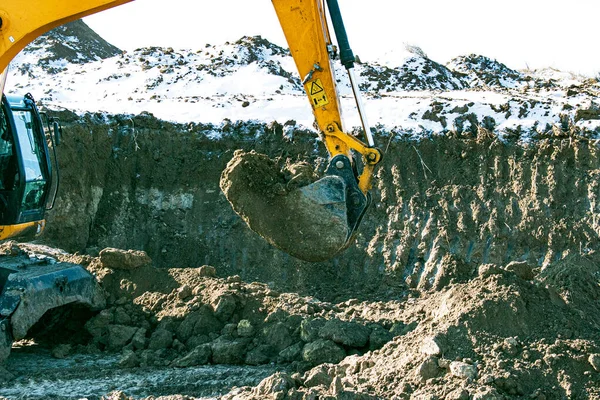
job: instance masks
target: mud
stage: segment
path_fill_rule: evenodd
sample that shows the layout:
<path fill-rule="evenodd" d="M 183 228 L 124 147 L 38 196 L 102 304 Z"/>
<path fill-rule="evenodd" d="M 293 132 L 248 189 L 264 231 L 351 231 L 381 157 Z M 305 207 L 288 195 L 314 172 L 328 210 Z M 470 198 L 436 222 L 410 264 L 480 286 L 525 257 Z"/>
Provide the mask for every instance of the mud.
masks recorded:
<path fill-rule="evenodd" d="M 181 398 L 194 395 L 194 398 L 213 399 L 227 392 L 234 386 L 255 385 L 272 373 L 273 369 L 269 367 L 209 366 L 190 367 L 184 370 L 165 367 L 138 369 L 119 369 L 119 356 L 103 354 L 76 354 L 60 359 L 54 358 L 48 350 L 30 345 L 14 349 L 6 368 L 14 375 L 10 383 L 4 383 L 0 388 L 0 397 L 11 399 L 75 399 L 86 398 L 90 400 L 105 398 L 117 398 L 119 392 L 140 398 L 151 396 L 157 397 L 179 394 Z"/>
<path fill-rule="evenodd" d="M 287 174 L 291 178 L 286 181 L 284 172 L 267 155 L 240 151 L 234 154 L 221 176 L 220 187 L 233 208 L 255 233 L 256 232 L 268 242 L 291 256 L 307 261 L 315 262 L 329 260 L 344 247 L 349 235 L 349 229 L 347 223 L 345 197 L 345 184 L 340 178 L 331 176 L 321 180 L 316 185 L 298 187 L 300 182 L 312 183 L 312 171 L 294 174 L 295 170 L 294 166 L 286 166 Z"/>

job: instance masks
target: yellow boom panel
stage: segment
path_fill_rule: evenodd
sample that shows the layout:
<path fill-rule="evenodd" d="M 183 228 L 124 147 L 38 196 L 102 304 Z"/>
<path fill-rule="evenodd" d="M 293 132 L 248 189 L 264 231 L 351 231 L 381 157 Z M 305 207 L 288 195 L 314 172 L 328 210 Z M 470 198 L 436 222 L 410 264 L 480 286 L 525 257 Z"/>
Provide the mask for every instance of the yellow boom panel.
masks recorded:
<path fill-rule="evenodd" d="M 331 63 L 328 51 L 332 43 L 331 41 L 322 0 L 305 1 L 301 0 L 271 0 L 276 12 L 301 78 L 307 95 L 311 103 L 317 124 L 324 135 L 325 144 L 332 158 L 340 154 L 347 156 L 351 159 L 350 149 L 357 151 L 365 158 L 365 168 L 359 179 L 359 186 L 362 192 L 366 193 L 371 187 L 373 168 L 381 160 L 381 154 L 377 149 L 368 147 L 363 142 L 344 132 L 342 124 L 339 100 L 333 67 Z"/>
<path fill-rule="evenodd" d="M 127 3 L 133 0 L 57 0 L 51 1 L 45 0 L 1 0 L 0 5 L 0 72 L 4 70 L 15 56 L 28 44 L 42 34 L 56 27 L 92 14 Z"/>
<path fill-rule="evenodd" d="M 342 125 L 339 102 L 337 94 L 333 69 L 329 59 L 328 48 L 331 42 L 325 19 L 325 13 L 321 1 L 275 0 L 271 0 L 276 12 L 307 94 L 310 100 L 317 123 L 323 133 L 336 128 L 342 130 Z M 332 157 L 339 154 L 350 156 L 347 143 L 334 136 L 325 135 L 325 143 Z"/>

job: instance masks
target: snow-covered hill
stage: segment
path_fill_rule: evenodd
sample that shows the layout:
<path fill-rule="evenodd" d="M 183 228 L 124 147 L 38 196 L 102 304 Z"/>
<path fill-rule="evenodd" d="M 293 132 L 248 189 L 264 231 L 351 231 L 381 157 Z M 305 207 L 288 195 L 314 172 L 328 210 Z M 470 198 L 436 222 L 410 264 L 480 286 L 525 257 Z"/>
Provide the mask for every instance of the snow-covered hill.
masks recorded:
<path fill-rule="evenodd" d="M 13 62 L 7 88 L 8 92 L 29 92 L 49 107 L 64 107 L 78 112 L 95 111 L 136 114 L 145 111 L 163 119 L 181 122 L 221 123 L 225 119 L 234 120 L 295 121 L 307 127 L 313 126 L 312 112 L 289 52 L 260 37 L 243 37 L 238 42 L 215 45 L 200 45 L 198 50 L 177 50 L 170 48 L 141 48 L 129 53 L 122 52 L 104 41 L 79 20 L 50 32 L 29 45 Z M 495 60 L 479 55 L 460 56 L 443 66 L 432 60 L 416 47 L 405 49 L 401 45 L 371 64 L 357 63 L 360 86 L 366 93 L 366 107 L 371 123 L 403 135 L 419 136 L 445 132 L 472 133 L 482 126 L 503 136 L 518 136 L 523 139 L 538 135 L 555 134 L 563 128 L 577 128 L 592 135 L 600 134 L 600 85 L 597 80 L 553 70 L 518 72 Z M 360 125 L 345 72 L 340 65 L 337 72 L 347 129 Z"/>

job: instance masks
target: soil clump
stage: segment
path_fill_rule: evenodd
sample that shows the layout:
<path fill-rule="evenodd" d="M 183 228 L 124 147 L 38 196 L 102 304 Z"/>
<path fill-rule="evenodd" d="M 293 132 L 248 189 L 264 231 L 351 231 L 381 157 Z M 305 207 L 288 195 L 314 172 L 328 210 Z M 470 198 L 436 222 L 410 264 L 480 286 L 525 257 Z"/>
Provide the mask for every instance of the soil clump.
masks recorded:
<path fill-rule="evenodd" d="M 345 184 L 341 178 L 330 176 L 309 187 L 299 187 L 302 183 L 309 184 L 314 182 L 314 173 L 306 168 L 311 166 L 304 162 L 301 169 L 294 165 L 284 167 L 290 179 L 268 156 L 254 152 L 236 151 L 221 176 L 220 187 L 233 208 L 248 225 L 252 229 L 271 244 L 289 254 L 302 260 L 314 262 L 330 259 L 344 247 L 349 233 L 347 222 L 345 198 Z"/>

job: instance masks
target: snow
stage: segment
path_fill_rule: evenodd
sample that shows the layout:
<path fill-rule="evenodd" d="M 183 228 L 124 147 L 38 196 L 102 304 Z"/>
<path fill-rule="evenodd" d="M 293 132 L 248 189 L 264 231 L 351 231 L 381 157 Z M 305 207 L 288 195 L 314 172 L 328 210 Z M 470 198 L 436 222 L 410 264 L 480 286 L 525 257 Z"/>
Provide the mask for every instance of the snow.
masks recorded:
<path fill-rule="evenodd" d="M 285 50 L 270 44 L 260 37 L 244 38 L 237 42 L 205 47 L 197 51 L 156 47 L 139 49 L 103 60 L 74 64 L 59 59 L 40 66 L 35 61 L 49 52 L 42 47 L 21 53 L 14 61 L 7 84 L 7 93 L 31 93 L 48 108 L 66 108 L 79 113 L 102 111 L 113 114 L 136 114 L 148 112 L 161 119 L 184 123 L 190 122 L 219 124 L 226 120 L 277 122 L 283 124 L 294 119 L 301 126 L 312 129 L 314 120 L 310 103 L 303 91 L 293 60 Z M 445 67 L 414 52 L 403 50 L 384 54 L 377 65 L 356 64 L 361 87 L 366 88 L 364 103 L 371 123 L 383 129 L 398 131 L 417 137 L 458 129 L 469 129 L 472 123 L 465 119 L 473 113 L 480 125 L 484 118 L 493 118 L 495 132 L 518 129 L 541 132 L 558 123 L 563 113 L 573 119 L 578 108 L 597 108 L 600 85 L 583 77 L 550 69 L 520 72 L 509 69 L 495 60 L 473 55 L 455 58 Z M 345 126 L 353 130 L 361 125 L 347 76 L 337 61 L 335 65 Z M 598 133 L 598 121 L 577 121 L 576 126 Z M 572 87 L 582 89 L 575 93 L 568 93 Z"/>

